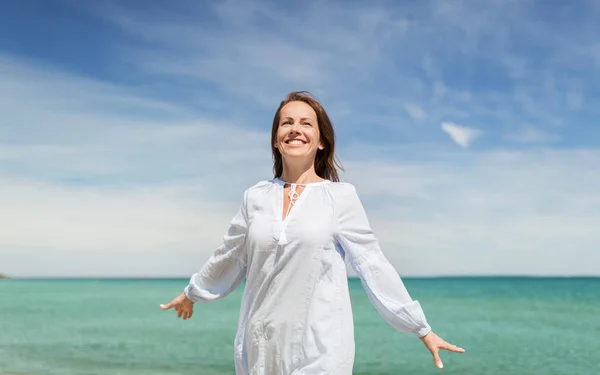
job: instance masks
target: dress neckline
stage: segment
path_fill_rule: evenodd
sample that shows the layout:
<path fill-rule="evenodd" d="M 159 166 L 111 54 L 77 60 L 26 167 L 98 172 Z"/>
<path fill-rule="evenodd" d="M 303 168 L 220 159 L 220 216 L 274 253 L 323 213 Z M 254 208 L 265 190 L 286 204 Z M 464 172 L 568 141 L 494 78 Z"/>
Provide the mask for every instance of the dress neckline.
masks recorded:
<path fill-rule="evenodd" d="M 272 181 L 280 185 L 284 186 L 287 184 L 299 186 L 317 186 L 326 184 L 332 181 L 326 179 L 321 181 L 305 183 L 301 184 L 296 183 L 292 183 L 284 181 L 277 177 L 274 177 Z"/>

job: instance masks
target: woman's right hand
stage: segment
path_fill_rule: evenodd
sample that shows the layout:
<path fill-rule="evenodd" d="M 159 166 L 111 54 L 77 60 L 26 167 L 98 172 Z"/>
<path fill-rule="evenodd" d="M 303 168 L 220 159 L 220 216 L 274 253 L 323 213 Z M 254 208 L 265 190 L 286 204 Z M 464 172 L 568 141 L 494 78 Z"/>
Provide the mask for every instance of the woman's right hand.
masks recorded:
<path fill-rule="evenodd" d="M 433 357 L 435 365 L 439 368 L 443 368 L 443 364 L 440 358 L 439 353 L 440 349 L 458 353 L 463 353 L 466 351 L 464 349 L 452 344 L 450 344 L 444 340 L 432 331 L 429 332 L 429 333 L 422 337 L 420 339 L 431 353 Z"/>
<path fill-rule="evenodd" d="M 172 308 L 176 308 L 175 309 L 179 318 L 183 317 L 184 320 L 188 319 L 192 317 L 193 309 L 193 302 L 182 292 L 180 295 L 167 304 L 161 304 L 160 307 L 164 310 L 168 310 Z"/>

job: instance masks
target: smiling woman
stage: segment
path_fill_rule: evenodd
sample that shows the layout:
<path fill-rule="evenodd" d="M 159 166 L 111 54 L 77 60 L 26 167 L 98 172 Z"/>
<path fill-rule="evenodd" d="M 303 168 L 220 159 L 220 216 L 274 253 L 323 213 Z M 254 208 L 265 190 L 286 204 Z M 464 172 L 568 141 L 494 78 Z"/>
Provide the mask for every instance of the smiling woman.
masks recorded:
<path fill-rule="evenodd" d="M 281 103 L 274 116 L 271 134 L 271 145 L 274 163 L 273 168 L 275 177 L 282 177 L 283 170 L 283 159 L 289 154 L 278 149 L 283 142 L 283 147 L 294 143 L 306 144 L 311 142 L 313 147 L 308 149 L 316 152 L 307 154 L 305 159 L 309 169 L 314 167 L 314 171 L 319 177 L 328 179 L 335 182 L 339 181 L 338 169 L 342 169 L 340 164 L 335 159 L 335 135 L 332 123 L 322 105 L 308 93 L 300 92 L 293 92 Z"/>
<path fill-rule="evenodd" d="M 373 305 L 386 321 L 398 330 L 412 333 L 419 337 L 432 354 L 436 365 L 441 368 L 439 349 L 461 352 L 465 350 L 448 343 L 432 332 L 418 301 L 412 300 L 402 281 L 381 250 L 353 185 L 339 181 L 335 156 L 335 140 L 333 127 L 322 105 L 308 93 L 294 91 L 281 103 L 274 116 L 271 141 L 274 163 L 274 178 L 260 182 L 246 190 L 242 203 L 219 247 L 198 273 L 194 274 L 182 293 L 168 304 L 160 305 L 164 309 L 175 308 L 178 316 L 187 319 L 193 316 L 193 302 L 209 302 L 225 297 L 246 279 L 234 349 L 236 374 L 327 374 L 352 375 L 355 352 L 353 318 L 345 262 L 346 257 L 358 275 Z"/>

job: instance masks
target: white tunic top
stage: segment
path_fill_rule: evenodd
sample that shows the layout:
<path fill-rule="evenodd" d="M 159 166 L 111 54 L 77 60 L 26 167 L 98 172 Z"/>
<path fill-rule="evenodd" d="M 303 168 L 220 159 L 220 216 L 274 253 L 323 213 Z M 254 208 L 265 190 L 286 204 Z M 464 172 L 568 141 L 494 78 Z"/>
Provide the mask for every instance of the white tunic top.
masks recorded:
<path fill-rule="evenodd" d="M 373 305 L 386 321 L 398 330 L 422 336 L 431 331 L 418 301 L 412 300 L 396 271 L 383 255 L 353 184 L 328 181 L 307 184 L 290 212 L 282 221 L 285 182 L 276 179 L 260 182 L 245 191 L 243 202 L 220 246 L 198 273 L 194 274 L 185 290 L 186 296 L 196 302 L 208 302 L 224 297 L 246 278 L 234 348 L 236 375 L 300 375 L 323 374 L 351 375 L 354 361 L 354 342 L 353 319 L 344 258 L 347 257 L 359 277 Z"/>

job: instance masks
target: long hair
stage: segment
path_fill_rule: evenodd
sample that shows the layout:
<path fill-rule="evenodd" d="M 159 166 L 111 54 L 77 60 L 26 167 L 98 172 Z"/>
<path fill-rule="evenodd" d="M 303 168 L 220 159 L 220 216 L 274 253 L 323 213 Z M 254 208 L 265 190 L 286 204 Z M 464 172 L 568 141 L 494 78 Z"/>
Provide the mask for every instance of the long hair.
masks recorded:
<path fill-rule="evenodd" d="M 339 181 L 338 169 L 343 170 L 343 168 L 335 156 L 335 135 L 333 126 L 323 106 L 317 101 L 313 95 L 305 91 L 290 92 L 285 99 L 280 104 L 274 116 L 271 135 L 271 145 L 273 157 L 273 171 L 275 177 L 281 177 L 283 170 L 283 164 L 281 152 L 275 146 L 280 119 L 280 113 L 282 108 L 287 104 L 291 102 L 298 101 L 303 102 L 311 106 L 316 113 L 320 135 L 320 140 L 324 148 L 317 151 L 314 164 L 315 170 L 318 176 L 335 182 Z"/>

